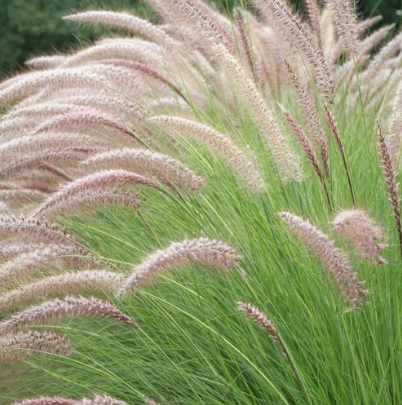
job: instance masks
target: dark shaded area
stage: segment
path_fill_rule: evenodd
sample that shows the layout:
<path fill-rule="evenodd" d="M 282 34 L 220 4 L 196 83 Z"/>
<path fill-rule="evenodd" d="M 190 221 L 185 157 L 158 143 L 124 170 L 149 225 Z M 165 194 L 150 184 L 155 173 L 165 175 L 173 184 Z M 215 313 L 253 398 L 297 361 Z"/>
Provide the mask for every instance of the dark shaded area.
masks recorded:
<path fill-rule="evenodd" d="M 58 51 L 64 51 L 69 48 L 91 40 L 101 31 L 86 28 L 61 20 L 62 16 L 75 11 L 90 8 L 128 9 L 143 14 L 145 13 L 144 7 L 136 0 L 4 0 L 0 0 L 0 47 L 1 51 L 0 64 L 0 76 L 18 68 L 28 57 L 40 54 L 46 54 Z M 365 0 L 358 3 L 360 12 L 366 16 L 380 14 L 384 15 L 384 23 L 394 22 L 400 19 L 399 15 L 402 8 L 402 0 Z M 223 8 L 232 7 L 236 0 L 216 0 Z M 303 7 L 303 0 L 293 0 L 297 8 Z"/>

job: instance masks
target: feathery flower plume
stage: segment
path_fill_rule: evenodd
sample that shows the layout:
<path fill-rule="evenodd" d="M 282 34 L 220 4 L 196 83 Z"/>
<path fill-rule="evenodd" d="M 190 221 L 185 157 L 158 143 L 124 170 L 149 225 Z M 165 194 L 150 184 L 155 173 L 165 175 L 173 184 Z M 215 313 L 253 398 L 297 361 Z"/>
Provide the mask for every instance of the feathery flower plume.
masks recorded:
<path fill-rule="evenodd" d="M 139 193 L 133 193 L 130 191 L 119 188 L 115 188 L 110 190 L 104 189 L 95 190 L 91 189 L 87 190 L 83 189 L 70 196 L 60 204 L 54 205 L 40 212 L 42 217 L 54 217 L 58 215 L 85 208 L 88 211 L 96 209 L 100 207 L 108 207 L 115 206 L 126 207 L 138 211 L 144 201 L 139 198 Z"/>
<path fill-rule="evenodd" d="M 124 401 L 117 400 L 105 394 L 103 395 L 95 395 L 93 399 L 89 399 L 85 398 L 81 400 L 74 400 L 66 398 L 58 397 L 42 397 L 34 399 L 28 399 L 22 402 L 12 404 L 15 405 L 127 405 Z"/>
<path fill-rule="evenodd" d="M 216 45 L 216 51 L 221 57 L 221 62 L 229 72 L 231 78 L 238 88 L 254 116 L 261 131 L 264 135 L 274 160 L 284 181 L 293 180 L 301 180 L 301 174 L 298 159 L 291 153 L 287 142 L 276 123 L 273 115 L 260 93 L 236 59 L 229 54 L 222 45 Z"/>
<path fill-rule="evenodd" d="M 0 238 L 13 238 L 30 241 L 34 240 L 47 242 L 64 245 L 76 245 L 78 244 L 71 235 L 69 235 L 56 224 L 49 224 L 48 222 L 36 219 L 21 217 L 17 218 L 13 217 L 0 216 Z"/>
<path fill-rule="evenodd" d="M 395 167 L 398 167 L 400 155 L 402 139 L 402 111 L 401 113 L 402 105 L 402 82 L 397 86 L 396 96 L 392 108 L 392 113 L 389 122 L 388 134 L 386 138 L 386 142 L 392 163 Z"/>
<path fill-rule="evenodd" d="M 88 156 L 101 151 L 103 149 L 99 148 L 72 147 L 59 150 L 45 150 L 39 153 L 34 153 L 25 158 L 16 161 L 6 167 L 0 169 L 0 178 L 7 178 L 12 176 L 21 171 L 35 168 L 37 169 L 42 167 L 44 163 L 77 162 L 78 162 Z"/>
<path fill-rule="evenodd" d="M 49 97 L 51 102 L 56 101 L 65 104 L 73 104 L 78 106 L 89 107 L 103 111 L 111 115 L 118 113 L 128 114 L 131 119 L 137 120 L 135 121 L 142 120 L 147 115 L 146 111 L 137 104 L 124 97 L 117 94 L 113 96 L 99 94 L 93 95 L 82 95 L 61 93 L 60 95 L 51 96 Z"/>
<path fill-rule="evenodd" d="M 140 149 L 121 149 L 116 151 L 105 152 L 91 157 L 81 163 L 82 166 L 91 168 L 114 169 L 125 169 L 147 175 L 151 177 L 155 177 L 162 183 L 173 190 L 182 189 L 188 192 L 197 191 L 204 183 L 202 178 L 197 176 L 188 168 L 179 161 L 163 154 Z"/>
<path fill-rule="evenodd" d="M 184 100 L 187 102 L 187 98 L 182 92 L 172 81 L 167 78 L 155 68 L 147 64 L 139 62 L 127 60 L 115 59 L 107 59 L 103 60 L 100 60 L 100 63 L 108 65 L 109 64 L 114 64 L 122 66 L 131 69 L 133 69 L 148 76 L 149 77 L 166 86 L 172 90 Z"/>
<path fill-rule="evenodd" d="M 49 86 L 57 86 L 57 88 L 67 88 L 76 87 L 93 88 L 97 90 L 103 90 L 106 83 L 102 83 L 102 77 L 89 73 L 80 71 L 80 69 L 55 69 L 57 70 L 44 71 L 31 73 L 19 79 L 16 83 L 11 85 L 0 91 L 0 108 L 16 102 L 32 94 Z"/>
<path fill-rule="evenodd" d="M 37 127 L 33 133 L 33 135 L 43 132 L 56 131 L 73 130 L 71 129 L 78 130 L 80 129 L 85 130 L 102 130 L 109 129 L 124 133 L 128 136 L 132 137 L 131 133 L 127 130 L 125 126 L 108 114 L 101 112 L 97 112 L 85 108 L 78 111 L 64 114 L 50 119 Z"/>
<path fill-rule="evenodd" d="M 39 397 L 41 398 L 27 399 L 21 402 L 15 402 L 11 405 L 79 405 L 79 401 L 71 399 L 60 397 Z"/>
<path fill-rule="evenodd" d="M 257 308 L 249 304 L 244 303 L 240 301 L 237 301 L 238 310 L 243 312 L 254 322 L 259 325 L 261 329 L 265 330 L 268 334 L 275 342 L 285 354 L 284 348 L 282 344 L 280 339 L 279 334 L 273 323 Z"/>
<path fill-rule="evenodd" d="M 156 124 L 160 127 L 166 130 L 168 129 L 177 131 L 186 135 L 196 140 L 201 142 L 212 150 L 218 152 L 220 156 L 226 158 L 232 167 L 244 180 L 250 189 L 257 192 L 264 191 L 265 187 L 260 174 L 254 163 L 250 161 L 243 151 L 233 144 L 231 140 L 211 127 L 205 125 L 185 118 L 161 115 L 149 118 L 148 120 Z"/>
<path fill-rule="evenodd" d="M 95 395 L 93 399 L 84 399 L 78 403 L 80 404 L 78 405 L 127 405 L 127 403 L 113 398 L 105 394 L 103 395 Z"/>
<path fill-rule="evenodd" d="M 60 269 L 70 265 L 76 268 L 87 267 L 94 264 L 105 266 L 105 264 L 96 259 L 85 249 L 78 246 L 68 246 L 49 244 L 28 245 L 28 249 L 24 250 L 18 249 L 18 244 L 14 250 L 18 255 L 0 266 L 0 286 L 8 288 L 16 284 L 28 277 L 33 273 L 44 268 L 53 268 Z M 4 255 L 4 251 L 0 248 L 0 255 Z"/>
<path fill-rule="evenodd" d="M 62 300 L 58 299 L 47 301 L 37 306 L 30 307 L 14 315 L 10 318 L 0 323 L 0 335 L 8 334 L 20 330 L 24 329 L 32 325 L 41 325 L 54 321 L 79 317 L 100 318 L 109 319 L 115 322 L 123 323 L 140 330 L 139 326 L 128 316 L 123 313 L 111 303 L 107 301 L 103 301 L 94 297 L 89 298 L 69 296 Z"/>
<path fill-rule="evenodd" d="M 137 39 L 123 39 L 121 40 L 108 40 L 85 49 L 68 58 L 62 67 L 73 67 L 81 65 L 86 62 L 90 61 L 92 62 L 103 59 L 113 59 L 111 58 L 134 60 L 154 66 L 158 66 L 162 64 L 161 49 L 155 43 L 144 41 Z"/>
<path fill-rule="evenodd" d="M 365 19 L 357 23 L 358 31 L 361 35 L 362 34 L 367 30 L 377 23 L 377 22 L 381 21 L 383 17 L 380 15 L 378 15 L 371 18 Z"/>
<path fill-rule="evenodd" d="M 17 361 L 25 355 L 57 354 L 58 355 L 67 356 L 72 355 L 73 349 L 70 341 L 66 338 L 49 332 L 28 331 L 26 332 L 21 332 L 0 337 L 0 363 L 13 363 Z"/>
<path fill-rule="evenodd" d="M 87 270 L 74 273 L 67 273 L 55 276 L 48 277 L 35 283 L 24 285 L 15 290 L 9 292 L 0 296 L 0 311 L 6 312 L 16 307 L 23 305 L 32 303 L 42 298 L 52 298 L 56 296 L 88 292 L 113 293 L 120 287 L 124 279 L 123 274 L 101 270 Z"/>
<path fill-rule="evenodd" d="M 387 145 L 385 136 L 383 133 L 379 124 L 377 124 L 377 133 L 378 137 L 379 151 L 381 167 L 385 180 L 388 196 L 397 228 L 400 245 L 401 257 L 402 260 L 402 235 L 401 212 L 399 192 L 399 184 L 397 181 L 396 168 L 393 162 Z"/>
<path fill-rule="evenodd" d="M 372 60 L 365 71 L 362 80 L 365 79 L 365 81 L 371 81 L 376 78 L 381 70 L 381 68 L 386 61 L 393 56 L 400 50 L 401 46 L 402 36 L 402 32 L 397 35 L 384 46 L 381 49 L 378 53 Z"/>
<path fill-rule="evenodd" d="M 336 40 L 337 42 L 336 33 L 336 29 L 335 25 L 333 12 L 332 8 L 327 1 L 320 18 L 320 41 L 323 51 L 325 60 L 328 62 L 335 60 L 332 55 L 336 47 Z"/>
<path fill-rule="evenodd" d="M 14 188 L 12 189 L 0 189 L 0 201 L 2 201 L 11 204 L 19 203 L 38 202 L 46 198 L 47 194 L 37 190 L 26 188 Z"/>
<path fill-rule="evenodd" d="M 356 201 L 354 192 L 351 179 L 350 173 L 345 154 L 343 144 L 337 122 L 335 117 L 330 110 L 325 101 L 323 104 L 324 108 L 324 112 L 332 134 L 334 138 L 340 152 L 343 164 L 346 174 L 351 195 L 352 201 L 355 208 L 356 206 Z"/>
<path fill-rule="evenodd" d="M 352 0 L 331 0 L 330 4 L 331 4 L 334 14 L 334 18 L 340 40 L 345 47 L 350 50 L 356 52 L 359 41 L 359 30 L 357 24 L 357 18 L 352 5 Z"/>
<path fill-rule="evenodd" d="M 55 68 L 59 66 L 66 60 L 66 56 L 62 55 L 50 55 L 48 56 L 40 56 L 32 58 L 26 61 L 25 64 L 30 67 L 34 69 L 40 70 L 43 69 L 51 69 Z"/>
<path fill-rule="evenodd" d="M 281 212 L 280 216 L 284 222 L 296 236 L 298 236 L 304 243 L 322 262 L 327 270 L 332 281 L 339 289 L 345 301 L 352 302 L 353 306 L 348 310 L 357 310 L 359 304 L 364 305 L 368 303 L 362 300 L 368 291 L 363 290 L 361 286 L 363 282 L 355 282 L 357 273 L 353 273 L 350 265 L 340 249 L 336 248 L 333 242 L 327 236 L 314 226 L 308 222 L 297 216 L 288 212 Z"/>
<path fill-rule="evenodd" d="M 7 142 L 0 143 L 0 158 L 1 162 L 12 161 L 13 164 L 17 158 L 42 152 L 45 150 L 58 150 L 77 147 L 80 148 L 84 146 L 88 147 L 95 144 L 99 144 L 100 141 L 91 136 L 83 135 L 79 135 L 71 133 L 46 133 L 34 136 L 30 135 L 18 138 L 15 138 Z"/>
<path fill-rule="evenodd" d="M 372 34 L 360 42 L 357 48 L 358 54 L 358 59 L 360 59 L 365 55 L 366 55 L 382 41 L 386 38 L 390 31 L 394 27 L 394 23 L 380 28 L 372 33 Z"/>
<path fill-rule="evenodd" d="M 234 9 L 234 20 L 239 33 L 238 38 L 239 42 L 241 46 L 247 63 L 246 64 L 253 78 L 255 83 L 259 84 L 259 79 L 257 69 L 255 65 L 255 59 L 253 50 L 250 42 L 249 35 L 246 23 L 246 20 L 243 11 L 239 8 Z"/>
<path fill-rule="evenodd" d="M 304 1 L 309 18 L 309 22 L 311 27 L 313 31 L 316 35 L 319 40 L 320 40 L 320 8 L 318 0 L 306 0 Z"/>
<path fill-rule="evenodd" d="M 325 174 L 329 179 L 330 175 L 330 167 L 328 145 L 328 140 L 322 127 L 314 100 L 304 84 L 300 80 L 298 76 L 290 64 L 284 59 L 284 63 L 286 67 L 291 84 L 296 89 L 297 99 L 307 123 L 307 127 L 308 133 L 311 137 L 315 150 L 319 152 L 322 161 Z"/>
<path fill-rule="evenodd" d="M 319 162 L 317 158 L 312 145 L 307 137 L 304 132 L 302 127 L 298 124 L 289 112 L 284 111 L 285 117 L 291 129 L 299 143 L 306 157 L 310 163 L 318 177 L 319 180 L 324 190 L 329 207 L 332 212 L 332 206 L 328 191 L 327 185 L 323 174 L 320 167 Z"/>
<path fill-rule="evenodd" d="M 226 271 L 240 260 L 240 256 L 236 255 L 234 249 L 220 241 L 212 240 L 205 238 L 200 238 L 172 243 L 169 247 L 163 250 L 159 250 L 149 256 L 140 264 L 133 269 L 131 274 L 126 280 L 118 292 L 118 296 L 121 297 L 131 293 L 137 288 L 159 273 L 166 272 L 173 268 L 179 268 L 194 264 L 206 266 L 220 270 Z"/>
<path fill-rule="evenodd" d="M 379 251 L 385 246 L 377 242 L 384 237 L 382 229 L 369 217 L 367 213 L 358 209 L 354 210 L 345 210 L 340 212 L 334 219 L 332 223 L 333 227 L 347 238 L 355 247 L 359 252 L 362 258 L 377 264 L 384 264 L 388 262 L 379 255 Z"/>
<path fill-rule="evenodd" d="M 68 205 L 70 200 L 74 199 L 74 196 L 83 191 L 97 191 L 100 189 L 106 189 L 112 186 L 117 186 L 121 187 L 131 185 L 140 186 L 144 186 L 160 190 L 156 183 L 147 177 L 123 170 L 108 170 L 104 171 L 100 171 L 78 179 L 63 186 L 55 193 L 46 200 L 37 210 L 33 215 L 33 217 L 37 217 L 50 210 L 56 210 L 61 209 L 66 204 Z"/>
<path fill-rule="evenodd" d="M 294 14 L 288 5 L 281 0 L 252 0 L 256 7 L 269 19 L 274 22 L 277 27 L 283 34 L 286 39 L 295 46 L 298 50 L 305 58 L 310 67 L 318 87 L 324 96 L 329 100 L 334 99 L 334 87 L 332 78 L 328 67 L 318 43 L 317 39 L 308 26 L 302 21 L 298 15 Z"/>
<path fill-rule="evenodd" d="M 139 36 L 147 40 L 158 43 L 160 45 L 169 49 L 173 48 L 174 41 L 161 29 L 148 21 L 126 12 L 116 12 L 104 10 L 90 10 L 92 11 L 81 12 L 63 17 L 63 19 L 80 23 L 101 24 L 107 25 L 121 30 L 128 33 Z"/>

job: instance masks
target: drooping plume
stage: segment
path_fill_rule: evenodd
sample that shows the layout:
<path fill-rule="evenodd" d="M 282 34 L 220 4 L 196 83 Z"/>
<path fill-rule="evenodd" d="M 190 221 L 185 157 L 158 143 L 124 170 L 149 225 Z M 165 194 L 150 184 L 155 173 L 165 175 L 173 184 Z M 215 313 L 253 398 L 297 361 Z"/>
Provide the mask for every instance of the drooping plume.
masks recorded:
<path fill-rule="evenodd" d="M 195 121 L 180 117 L 164 116 L 151 117 L 149 120 L 164 129 L 177 131 L 203 143 L 206 146 L 228 160 L 233 169 L 240 175 L 251 189 L 255 191 L 260 191 L 264 190 L 264 184 L 261 175 L 253 162 L 249 160 L 245 153 L 241 149 L 234 145 L 230 139 L 213 128 Z"/>
<path fill-rule="evenodd" d="M 103 169 L 125 169 L 155 178 L 162 183 L 173 190 L 181 189 L 188 192 L 197 191 L 204 184 L 203 179 L 195 175 L 195 173 L 179 161 L 163 154 L 141 149 L 122 149 L 113 151 L 101 153 L 90 158 L 81 163 L 83 167 Z"/>
<path fill-rule="evenodd" d="M 65 356 L 69 356 L 74 352 L 70 341 L 66 338 L 49 332 L 28 331 L 2 336 L 0 336 L 0 363 L 14 363 L 22 358 L 26 355 L 36 355 L 40 356 L 46 354 L 53 354 Z"/>
<path fill-rule="evenodd" d="M 35 283 L 25 285 L 0 296 L 0 312 L 6 312 L 14 308 L 27 304 L 32 303 L 42 298 L 49 298 L 71 294 L 100 292 L 101 293 L 113 293 L 120 287 L 124 279 L 123 274 L 100 270 L 90 270 L 88 271 L 82 271 L 74 273 L 67 273 L 55 276 L 45 278 Z"/>
<path fill-rule="evenodd" d="M 343 297 L 346 302 L 352 302 L 352 307 L 348 310 L 354 310 L 359 309 L 358 305 L 366 305 L 364 298 L 368 291 L 361 289 L 362 282 L 356 282 L 357 273 L 352 272 L 352 268 L 344 255 L 325 234 L 305 220 L 289 212 L 281 212 L 280 216 L 284 222 L 296 236 L 298 236 L 304 243 L 321 261 L 328 272 L 332 281 L 339 289 Z"/>
<path fill-rule="evenodd" d="M 220 241 L 212 240 L 205 238 L 197 238 L 199 239 L 187 240 L 173 243 L 167 248 L 163 250 L 159 250 L 149 256 L 140 264 L 133 269 L 131 274 L 120 289 L 118 293 L 120 297 L 129 294 L 153 277 L 160 273 L 166 272 L 173 268 L 181 268 L 193 264 L 206 266 L 226 271 L 237 263 L 240 258 L 232 248 Z"/>
<path fill-rule="evenodd" d="M 47 301 L 37 306 L 30 307 L 14 315 L 10 318 L 0 323 L 0 335 L 12 333 L 26 328 L 32 325 L 39 325 L 60 320 L 64 320 L 78 317 L 103 318 L 111 320 L 119 323 L 123 323 L 140 330 L 138 325 L 128 316 L 123 313 L 119 309 L 109 302 L 94 298 L 74 297 L 70 296 L 63 299 L 64 300 L 56 299 L 51 301 Z"/>
<path fill-rule="evenodd" d="M 332 222 L 333 227 L 346 237 L 355 247 L 363 258 L 377 264 L 383 264 L 388 262 L 379 255 L 379 251 L 385 247 L 378 241 L 384 237 L 382 229 L 369 217 L 367 213 L 361 210 L 355 209 L 353 210 L 346 210 L 342 211 L 336 216 Z"/>

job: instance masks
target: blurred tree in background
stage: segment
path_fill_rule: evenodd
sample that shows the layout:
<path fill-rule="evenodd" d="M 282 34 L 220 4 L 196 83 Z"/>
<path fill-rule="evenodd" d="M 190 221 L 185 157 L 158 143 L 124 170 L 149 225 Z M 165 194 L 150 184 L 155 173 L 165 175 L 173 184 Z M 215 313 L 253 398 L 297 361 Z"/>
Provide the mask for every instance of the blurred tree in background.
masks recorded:
<path fill-rule="evenodd" d="M 69 13 L 89 8 L 97 8 L 124 9 L 134 11 L 143 16 L 146 12 L 144 6 L 137 0 L 4 0 L 0 0 L 0 47 L 1 51 L 0 64 L 0 75 L 7 73 L 21 65 L 27 58 L 34 55 L 50 53 L 57 51 L 62 51 L 89 41 L 102 31 L 86 28 L 61 20 L 61 17 Z M 402 0 L 363 0 L 357 3 L 359 11 L 366 16 L 382 14 L 386 23 L 393 22 L 400 19 Z M 215 0 L 224 8 L 232 7 L 236 0 Z M 302 7 L 303 0 L 293 0 L 297 7 Z"/>

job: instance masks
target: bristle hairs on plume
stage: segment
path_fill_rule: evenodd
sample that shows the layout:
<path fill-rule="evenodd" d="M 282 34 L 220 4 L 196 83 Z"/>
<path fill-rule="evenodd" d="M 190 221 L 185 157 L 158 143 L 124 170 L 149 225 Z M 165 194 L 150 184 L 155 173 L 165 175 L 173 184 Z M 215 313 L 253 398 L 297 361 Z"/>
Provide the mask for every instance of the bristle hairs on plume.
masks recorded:
<path fill-rule="evenodd" d="M 67 234 L 58 224 L 50 224 L 46 221 L 36 219 L 21 217 L 17 218 L 13 217 L 0 216 L 0 237 L 20 239 L 29 241 L 33 238 L 38 241 L 50 242 L 63 245 L 78 245 L 78 243 L 72 236 Z"/>
<path fill-rule="evenodd" d="M 127 403 L 113 398 L 105 394 L 103 395 L 95 395 L 93 399 L 89 399 L 85 398 L 81 400 L 75 400 L 66 398 L 58 397 L 43 397 L 32 399 L 28 399 L 21 402 L 16 402 L 12 405 L 127 405 Z"/>
<path fill-rule="evenodd" d="M 40 212 L 40 216 L 48 218 L 53 218 L 61 214 L 65 215 L 71 212 L 84 209 L 89 212 L 100 208 L 117 206 L 127 208 L 137 212 L 145 201 L 145 199 L 141 199 L 139 192 L 134 193 L 119 187 L 115 187 L 111 189 L 85 189 L 79 190 L 74 194 L 63 200 L 63 203 L 59 204 L 55 204 Z"/>
<path fill-rule="evenodd" d="M 114 169 L 126 169 L 134 172 L 138 171 L 152 177 L 154 176 L 159 181 L 174 191 L 181 189 L 188 192 L 198 191 L 204 183 L 203 179 L 195 174 L 188 168 L 179 161 L 163 154 L 141 149 L 122 149 L 118 150 L 106 152 L 91 157 L 81 163 L 82 166 L 91 168 Z"/>
<path fill-rule="evenodd" d="M 333 10 L 335 23 L 340 40 L 346 48 L 354 52 L 356 51 L 359 43 L 359 35 L 360 37 L 359 29 L 357 25 L 357 19 L 356 14 L 353 8 L 352 0 L 330 0 L 329 2 Z"/>
<path fill-rule="evenodd" d="M 296 46 L 298 50 L 305 58 L 310 67 L 314 78 L 318 87 L 324 96 L 329 100 L 333 100 L 335 94 L 334 89 L 333 80 L 329 69 L 327 63 L 319 46 L 317 39 L 308 26 L 303 22 L 299 16 L 293 13 L 288 4 L 281 0 L 252 0 L 256 7 L 271 21 L 275 22 L 276 26 L 283 34 L 286 39 Z"/>
<path fill-rule="evenodd" d="M 281 212 L 280 216 L 284 222 L 296 236 L 298 236 L 304 243 L 321 261 L 327 270 L 332 281 L 339 289 L 345 301 L 351 302 L 353 306 L 349 310 L 361 309 L 357 305 L 365 305 L 364 297 L 368 291 L 363 290 L 361 286 L 363 282 L 355 282 L 357 274 L 352 272 L 352 269 L 344 255 L 325 234 L 305 220 L 289 212 Z"/>
<path fill-rule="evenodd" d="M 128 316 L 122 312 L 110 302 L 101 300 L 94 297 L 90 298 L 78 297 L 69 296 L 62 300 L 58 299 L 47 301 L 37 306 L 30 307 L 14 315 L 10 318 L 0 323 L 0 335 L 8 334 L 20 330 L 24 329 L 32 325 L 39 325 L 57 321 L 79 317 L 100 318 L 108 319 L 120 323 L 126 324 L 139 330 L 139 326 Z"/>
<path fill-rule="evenodd" d="M 44 215 L 48 212 L 63 210 L 63 206 L 67 207 L 77 194 L 84 191 L 89 192 L 89 190 L 98 191 L 101 189 L 107 189 L 113 186 L 115 187 L 132 186 L 144 186 L 159 190 L 160 190 L 156 183 L 147 177 L 124 170 L 108 170 L 104 171 L 100 171 L 80 178 L 63 186 L 59 191 L 52 195 L 33 213 L 33 217 L 37 217 Z"/>
<path fill-rule="evenodd" d="M 49 86 L 56 86 L 59 88 L 82 87 L 87 88 L 93 88 L 97 90 L 103 90 L 107 84 L 104 82 L 104 78 L 94 74 L 83 72 L 79 69 L 58 69 L 48 71 L 34 72 L 21 77 L 14 83 L 0 91 L 0 107 L 12 104 L 32 94 Z"/>
<path fill-rule="evenodd" d="M 342 211 L 336 216 L 332 222 L 333 227 L 347 238 L 355 247 L 359 252 L 362 258 L 377 264 L 384 264 L 388 262 L 379 255 L 379 251 L 385 247 L 381 244 L 378 241 L 384 237 L 382 229 L 369 217 L 367 213 L 361 210 L 355 209 L 353 210 L 346 210 Z"/>
<path fill-rule="evenodd" d="M 0 363 L 13 363 L 26 355 L 32 355 L 55 354 L 65 356 L 69 356 L 74 352 L 70 341 L 66 338 L 49 332 L 28 331 L 2 336 L 0 336 Z"/>
<path fill-rule="evenodd" d="M 392 113 L 389 122 L 388 129 L 388 133 L 386 137 L 386 142 L 392 163 L 396 168 L 399 164 L 399 159 L 401 154 L 402 128 L 402 80 L 397 89 L 396 96 L 393 103 Z"/>
<path fill-rule="evenodd" d="M 201 142 L 210 149 L 218 153 L 229 162 L 231 166 L 244 180 L 250 189 L 257 192 L 263 191 L 265 187 L 260 173 L 253 162 L 249 160 L 245 153 L 240 149 L 228 138 L 213 128 L 195 121 L 185 118 L 161 115 L 149 118 L 150 121 L 156 124 L 163 129 L 168 130 L 168 129 L 180 132 L 196 140 Z"/>
<path fill-rule="evenodd" d="M 267 318 L 258 308 L 249 304 L 239 301 L 237 303 L 238 310 L 243 312 L 255 323 L 260 326 L 260 328 L 267 332 L 270 337 L 276 342 L 283 351 L 283 347 L 277 330 L 272 321 Z"/>
<path fill-rule="evenodd" d="M 120 287 L 124 279 L 123 274 L 101 270 L 89 270 L 72 273 L 67 273 L 55 276 L 48 277 L 34 283 L 25 285 L 0 296 L 0 312 L 7 312 L 16 307 L 34 302 L 42 298 L 51 298 L 57 296 L 64 296 L 68 294 L 84 293 L 88 292 L 113 293 Z"/>
<path fill-rule="evenodd" d="M 386 139 L 379 124 L 377 122 L 377 131 L 379 148 L 380 162 L 381 167 L 385 180 L 389 201 L 391 205 L 392 211 L 397 228 L 400 246 L 401 259 L 402 257 L 402 234 L 401 211 L 399 191 L 399 184 L 397 180 L 396 166 L 393 162 L 391 155 L 386 142 Z"/>
<path fill-rule="evenodd" d="M 193 264 L 206 266 L 221 270 L 227 271 L 230 267 L 235 265 L 240 260 L 240 256 L 235 253 L 234 249 L 220 241 L 212 240 L 205 238 L 200 238 L 172 243 L 169 247 L 163 250 L 159 250 L 149 256 L 140 264 L 133 269 L 131 274 L 126 280 L 118 292 L 118 296 L 121 297 L 131 293 L 154 276 L 167 271 L 173 268 L 181 268 Z"/>
<path fill-rule="evenodd" d="M 265 101 L 254 84 L 236 59 L 227 52 L 224 47 L 220 45 L 215 46 L 216 51 L 221 57 L 221 62 L 228 71 L 231 78 L 238 88 L 243 98 L 247 103 L 256 120 L 259 127 L 266 140 L 275 163 L 283 181 L 294 180 L 300 180 L 302 177 L 300 171 L 300 165 L 298 160 L 291 152 L 288 144 Z"/>
<path fill-rule="evenodd" d="M 105 10 L 89 10 L 91 11 L 81 12 L 63 17 L 63 19 L 80 23 L 99 24 L 107 25 L 135 35 L 139 35 L 145 39 L 155 42 L 168 49 L 172 48 L 174 42 L 163 30 L 147 21 L 127 12 L 116 12 Z"/>
<path fill-rule="evenodd" d="M 70 246 L 50 244 L 27 245 L 27 249 L 18 251 L 19 246 L 16 242 L 15 251 L 18 255 L 0 266 L 0 281 L 1 289 L 10 287 L 24 280 L 31 275 L 39 270 L 46 268 L 58 269 L 66 267 L 83 268 L 96 264 L 105 267 L 105 265 L 91 255 L 87 250 L 77 246 Z M 0 257 L 4 254 L 0 247 Z"/>
<path fill-rule="evenodd" d="M 306 157 L 310 163 L 318 177 L 321 184 L 322 184 L 329 207 L 332 212 L 332 205 L 329 194 L 325 178 L 323 173 L 321 170 L 320 165 L 312 145 L 309 140 L 305 134 L 303 129 L 296 121 L 290 113 L 285 111 L 284 114 L 287 121 L 291 129 L 299 143 Z"/>
<path fill-rule="evenodd" d="M 55 68 L 60 65 L 65 61 L 67 57 L 63 55 L 49 55 L 47 56 L 38 56 L 25 61 L 25 64 L 31 68 L 40 70 L 41 69 L 50 69 Z"/>
<path fill-rule="evenodd" d="M 287 69 L 289 80 L 293 87 L 295 88 L 298 102 L 306 120 L 307 127 L 307 131 L 313 143 L 316 153 L 319 153 L 321 158 L 325 175 L 329 178 L 330 176 L 330 168 L 328 144 L 328 140 L 326 136 L 324 128 L 322 126 L 314 100 L 306 85 L 302 83 L 295 71 L 288 61 L 284 60 L 284 63 Z"/>
<path fill-rule="evenodd" d="M 51 397 L 45 396 L 47 397 L 42 397 L 30 399 L 25 399 L 24 401 L 20 402 L 15 402 L 11 405 L 80 405 L 79 401 L 71 399 L 56 396 L 52 397 Z"/>

